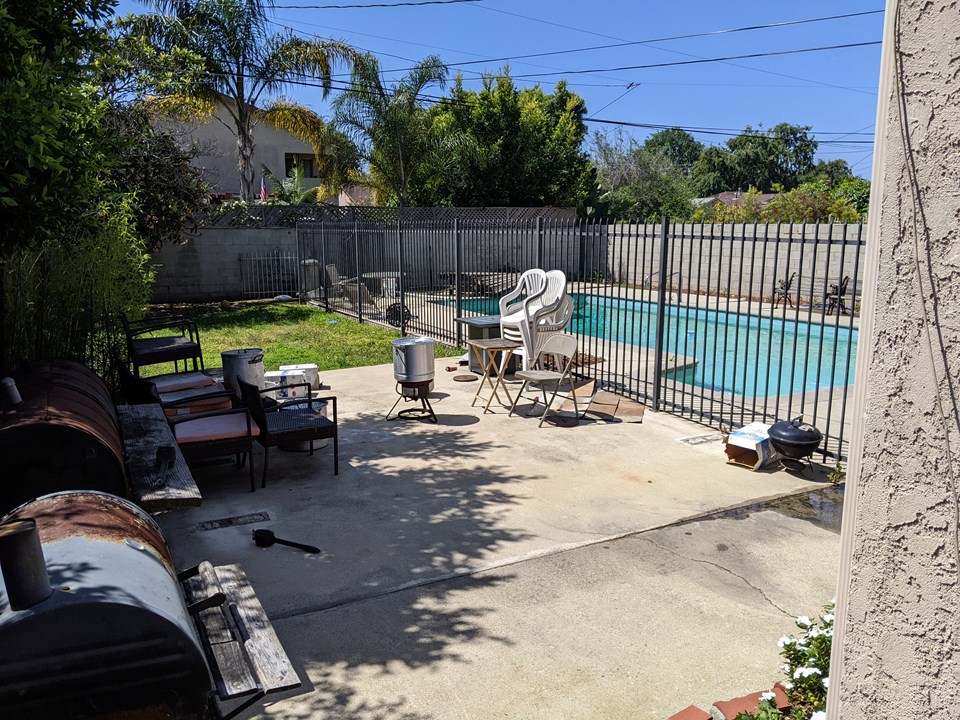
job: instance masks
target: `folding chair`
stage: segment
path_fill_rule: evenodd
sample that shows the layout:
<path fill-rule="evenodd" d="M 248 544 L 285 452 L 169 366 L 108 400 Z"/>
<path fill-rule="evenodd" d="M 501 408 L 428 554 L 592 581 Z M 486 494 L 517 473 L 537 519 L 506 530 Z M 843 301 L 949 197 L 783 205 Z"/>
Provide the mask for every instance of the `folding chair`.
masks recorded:
<path fill-rule="evenodd" d="M 536 386 L 540 389 L 545 408 L 537 427 L 541 427 L 551 408 L 564 383 L 569 384 L 569 390 L 562 395 L 563 399 L 573 399 L 575 413 L 578 424 L 580 419 L 579 406 L 571 373 L 573 364 L 577 354 L 578 341 L 575 336 L 563 333 L 550 335 L 543 344 L 532 369 L 515 372 L 515 377 L 524 381 L 508 415 L 512 415 L 521 396 L 528 385 Z M 546 369 L 548 358 L 556 370 Z M 553 388 L 552 394 L 547 398 L 548 386 Z"/>

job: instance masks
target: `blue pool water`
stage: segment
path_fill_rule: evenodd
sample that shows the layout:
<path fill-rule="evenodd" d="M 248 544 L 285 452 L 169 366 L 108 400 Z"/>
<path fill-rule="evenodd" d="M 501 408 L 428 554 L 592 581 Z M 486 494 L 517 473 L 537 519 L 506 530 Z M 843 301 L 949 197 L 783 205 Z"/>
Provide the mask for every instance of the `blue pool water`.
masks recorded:
<path fill-rule="evenodd" d="M 857 348 L 857 330 L 804 322 L 805 309 L 797 321 L 789 310 L 786 318 L 772 318 L 667 305 L 665 350 L 670 353 L 696 358 L 697 366 L 677 378 L 701 387 L 748 397 L 760 397 L 826 389 L 851 384 Z M 655 347 L 656 304 L 587 295 L 575 295 L 575 312 L 571 330 L 577 333 L 649 348 Z M 495 315 L 498 311 L 496 298 L 463 300 L 463 311 Z"/>

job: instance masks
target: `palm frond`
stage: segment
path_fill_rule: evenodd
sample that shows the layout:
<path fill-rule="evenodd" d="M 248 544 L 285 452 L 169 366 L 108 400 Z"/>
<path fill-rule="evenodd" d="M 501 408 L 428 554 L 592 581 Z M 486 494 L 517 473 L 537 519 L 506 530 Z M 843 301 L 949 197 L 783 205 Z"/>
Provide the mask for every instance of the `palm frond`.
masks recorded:
<path fill-rule="evenodd" d="M 171 95 L 167 96 L 150 97 L 145 100 L 145 107 L 152 116 L 187 122 L 208 122 L 216 116 L 217 105 L 210 98 L 194 95 Z"/>

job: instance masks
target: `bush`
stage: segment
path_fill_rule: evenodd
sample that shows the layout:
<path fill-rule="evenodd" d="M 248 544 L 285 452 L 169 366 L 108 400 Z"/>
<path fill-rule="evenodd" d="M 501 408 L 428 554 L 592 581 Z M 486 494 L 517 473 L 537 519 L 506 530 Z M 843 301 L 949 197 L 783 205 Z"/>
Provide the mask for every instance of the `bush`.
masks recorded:
<path fill-rule="evenodd" d="M 797 618 L 796 625 L 804 632 L 800 637 L 782 636 L 778 642 L 784 662 L 782 669 L 786 677 L 782 685 L 791 704 L 790 715 L 784 716 L 772 702 L 772 693 L 761 701 L 756 714 L 740 713 L 735 720 L 778 720 L 782 718 L 793 720 L 826 720 L 825 708 L 829 678 L 829 667 L 832 645 L 835 604 L 831 603 L 825 606 L 823 614 L 816 621 L 804 616 Z"/>
<path fill-rule="evenodd" d="M 143 244 L 136 235 L 132 211 L 133 197 L 103 202 L 94 212 L 93 222 L 77 222 L 78 228 L 74 233 L 46 239 L 36 248 L 13 253 L 0 262 L 0 274 L 5 312 L 2 321 L 5 354 L 0 359 L 0 368 L 11 368 L 22 358 L 64 357 L 82 362 L 109 379 L 112 374 L 112 358 L 125 356 L 122 334 L 118 332 L 117 315 L 121 311 L 137 313 L 149 301 L 153 278 Z"/>

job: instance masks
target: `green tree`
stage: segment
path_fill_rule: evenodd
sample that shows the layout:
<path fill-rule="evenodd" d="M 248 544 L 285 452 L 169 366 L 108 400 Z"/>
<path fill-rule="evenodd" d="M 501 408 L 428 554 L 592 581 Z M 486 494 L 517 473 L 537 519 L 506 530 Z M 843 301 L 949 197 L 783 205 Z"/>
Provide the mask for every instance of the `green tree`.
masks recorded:
<path fill-rule="evenodd" d="M 436 135 L 456 137 L 446 171 L 417 179 L 414 195 L 420 204 L 466 206 L 573 206 L 584 208 L 590 203 L 595 187 L 594 175 L 583 146 L 587 131 L 584 121 L 586 106 L 582 98 L 568 90 L 563 81 L 549 95 L 538 87 L 518 90 L 505 70 L 497 76 L 485 76 L 480 91 L 465 90 L 460 76 L 456 79 L 448 101 L 431 108 L 432 128 Z"/>
<path fill-rule="evenodd" d="M 702 196 L 711 195 L 727 190 L 739 190 L 753 186 L 767 193 L 777 184 L 787 189 L 795 188 L 814 166 L 813 161 L 819 143 L 809 135 L 810 127 L 781 123 L 766 131 L 755 130 L 748 126 L 743 133 L 727 141 L 725 148 L 707 148 L 692 166 L 692 175 L 697 192 Z"/>
<path fill-rule="evenodd" d="M 420 96 L 430 86 L 444 87 L 447 69 L 438 56 L 430 56 L 420 61 L 398 82 L 389 86 L 383 82 L 378 61 L 370 54 L 355 65 L 351 87 L 340 94 L 334 101 L 334 123 L 357 143 L 361 156 L 369 165 L 369 184 L 374 188 L 380 202 L 398 202 L 400 206 L 410 205 L 410 181 L 418 171 L 422 173 L 425 166 L 435 167 L 441 161 L 443 140 L 431 130 L 430 117 Z"/>
<path fill-rule="evenodd" d="M 822 182 L 832 187 L 838 187 L 842 181 L 853 176 L 848 162 L 844 159 L 837 158 L 829 161 L 819 160 L 816 164 L 800 176 L 800 182 Z"/>
<path fill-rule="evenodd" d="M 643 144 L 644 150 L 661 155 L 669 160 L 686 174 L 689 175 L 695 162 L 699 159 L 704 150 L 704 145 L 698 141 L 688 132 L 679 128 L 671 128 L 653 133 Z"/>
<path fill-rule="evenodd" d="M 5 111 L 0 136 L 4 151 L 0 169 L 0 373 L 22 358 L 58 356 L 79 359 L 104 372 L 110 352 L 119 349 L 109 328 L 118 310 L 130 310 L 147 300 L 150 276 L 141 239 L 135 234 L 133 196 L 110 177 L 122 165 L 120 135 L 110 121 L 111 108 L 97 82 L 94 59 L 109 43 L 102 25 L 114 4 L 111 0 L 39 0 L 29 3 L 0 3 L 0 105 Z"/>
<path fill-rule="evenodd" d="M 834 195 L 827 184 L 820 182 L 802 184 L 790 191 L 781 194 L 769 202 L 764 212 L 765 219 L 772 222 L 855 222 L 860 219 L 860 215 L 851 203 Z"/>
<path fill-rule="evenodd" d="M 293 81 L 320 78 L 325 94 L 330 90 L 332 69 L 338 64 L 353 64 L 360 58 L 353 48 L 339 41 L 299 38 L 289 30 L 273 32 L 262 0 L 155 0 L 155 4 L 164 14 L 143 15 L 129 24 L 129 32 L 141 34 L 162 52 L 186 51 L 202 60 L 204 72 L 182 92 L 159 99 L 155 104 L 158 111 L 174 114 L 193 109 L 199 117 L 212 118 L 217 107 L 223 108 L 231 119 L 237 143 L 241 196 L 244 201 L 254 200 L 254 169 L 251 159 L 254 148 L 254 129 L 260 121 L 271 122 L 295 134 L 302 134 L 307 125 L 283 126 L 283 120 L 290 117 L 288 104 L 279 112 L 271 104 L 260 110 L 257 105 L 273 100 Z M 315 154 L 322 155 L 322 148 L 315 147 Z"/>
<path fill-rule="evenodd" d="M 80 214 L 94 202 L 98 189 L 94 181 L 106 160 L 100 140 L 102 136 L 100 121 L 105 108 L 98 100 L 83 60 L 107 42 L 98 24 L 111 12 L 115 0 L 39 0 L 27 3 L 1 3 L 0 12 L 0 107 L 4 108 L 0 136 L 3 158 L 0 164 L 0 251 L 5 255 L 16 249 L 33 246 L 56 234 L 61 227 L 72 225 Z"/>
<path fill-rule="evenodd" d="M 692 213 L 692 189 L 685 172 L 659 150 L 651 150 L 645 145 L 638 145 L 635 140 L 625 138 L 620 131 L 611 138 L 598 134 L 594 136 L 593 157 L 597 170 L 597 177 L 601 192 L 598 204 L 601 213 L 620 219 L 639 221 L 656 221 L 665 215 L 672 218 L 685 219 Z"/>
<path fill-rule="evenodd" d="M 871 183 L 861 177 L 852 177 L 843 178 L 838 185 L 834 188 L 833 193 L 836 198 L 849 202 L 860 215 L 865 219 L 869 208 L 870 193 Z"/>

